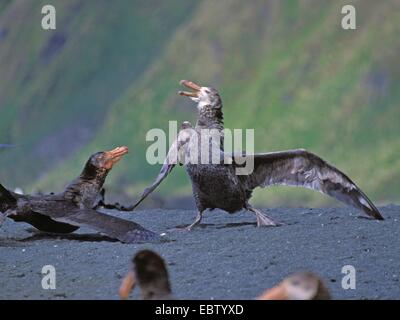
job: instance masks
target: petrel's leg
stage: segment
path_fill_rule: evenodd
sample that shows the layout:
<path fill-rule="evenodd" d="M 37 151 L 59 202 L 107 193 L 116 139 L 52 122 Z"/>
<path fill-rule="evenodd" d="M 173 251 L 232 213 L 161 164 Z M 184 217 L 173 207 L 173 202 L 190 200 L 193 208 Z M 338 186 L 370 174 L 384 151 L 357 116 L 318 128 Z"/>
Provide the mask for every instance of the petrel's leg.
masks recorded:
<path fill-rule="evenodd" d="M 256 209 L 250 206 L 247 206 L 246 209 L 252 212 L 256 215 L 257 223 L 257 227 L 272 226 L 279 226 L 283 224 L 279 222 L 274 220 L 263 213 L 259 210 Z"/>
<path fill-rule="evenodd" d="M 199 224 L 201 221 L 203 217 L 203 212 L 205 211 L 198 211 L 198 212 L 197 216 L 195 220 L 192 224 L 185 228 L 188 231 L 192 230 L 192 228 Z"/>
<path fill-rule="evenodd" d="M 178 226 L 173 229 L 176 231 L 190 231 L 202 221 L 204 210 L 202 211 L 198 211 L 195 221 L 193 223 L 186 227 L 182 226 Z"/>

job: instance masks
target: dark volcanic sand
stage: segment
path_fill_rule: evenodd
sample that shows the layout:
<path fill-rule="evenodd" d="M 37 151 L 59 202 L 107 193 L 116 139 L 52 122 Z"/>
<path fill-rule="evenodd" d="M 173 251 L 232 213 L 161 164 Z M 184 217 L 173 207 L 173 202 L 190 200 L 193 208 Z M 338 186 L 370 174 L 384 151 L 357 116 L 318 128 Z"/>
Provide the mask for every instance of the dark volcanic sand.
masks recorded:
<path fill-rule="evenodd" d="M 29 225 L 7 220 L 0 229 L 0 299 L 116 299 L 121 278 L 128 269 L 132 255 L 140 249 L 150 248 L 161 254 L 168 263 L 174 292 L 179 298 L 198 299 L 252 299 L 293 271 L 308 269 L 316 272 L 324 278 L 334 297 L 340 299 L 400 299 L 400 207 L 392 205 L 380 208 L 386 221 L 376 221 L 360 218 L 360 213 L 350 208 L 314 209 L 270 209 L 269 214 L 287 225 L 275 228 L 255 228 L 255 216 L 245 212 L 233 215 L 220 211 L 206 213 L 203 227 L 190 232 L 166 231 L 176 226 L 191 223 L 195 216 L 195 211 L 185 210 L 152 210 L 140 211 L 130 214 L 119 214 L 159 233 L 166 232 L 169 242 L 153 244 L 122 244 L 117 242 L 101 241 L 102 237 L 76 236 L 76 240 L 35 236 Z M 41 267 L 48 264 L 54 265 L 57 272 L 57 290 L 43 290 L 41 286 Z M 342 266 L 352 264 L 357 270 L 357 287 L 354 291 L 341 289 Z M 79 233 L 87 233 L 91 231 L 82 229 Z"/>

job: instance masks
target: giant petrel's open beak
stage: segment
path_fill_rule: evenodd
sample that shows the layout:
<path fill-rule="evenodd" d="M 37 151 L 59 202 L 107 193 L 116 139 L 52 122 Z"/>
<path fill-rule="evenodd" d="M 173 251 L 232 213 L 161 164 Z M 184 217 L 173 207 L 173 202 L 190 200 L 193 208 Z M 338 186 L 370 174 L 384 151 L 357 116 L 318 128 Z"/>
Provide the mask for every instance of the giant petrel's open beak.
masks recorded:
<path fill-rule="evenodd" d="M 123 156 L 128 153 L 129 150 L 128 147 L 124 146 L 120 147 L 118 147 L 110 151 L 104 152 L 104 167 L 107 169 L 112 169 L 113 166 L 119 161 L 120 161 Z"/>
<path fill-rule="evenodd" d="M 186 96 L 192 98 L 198 98 L 201 88 L 202 87 L 191 81 L 186 80 L 182 80 L 181 79 L 180 84 L 188 88 L 193 90 L 194 92 L 183 91 L 179 91 L 179 94 L 183 96 Z"/>

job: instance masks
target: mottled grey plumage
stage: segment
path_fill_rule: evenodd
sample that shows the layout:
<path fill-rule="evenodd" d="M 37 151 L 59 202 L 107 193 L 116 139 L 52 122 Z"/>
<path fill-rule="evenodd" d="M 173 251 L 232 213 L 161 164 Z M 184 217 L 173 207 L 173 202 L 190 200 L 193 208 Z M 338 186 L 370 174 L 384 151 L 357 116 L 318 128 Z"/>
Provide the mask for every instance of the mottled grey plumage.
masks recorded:
<path fill-rule="evenodd" d="M 316 190 L 362 210 L 368 215 L 376 219 L 384 220 L 375 206 L 350 178 L 343 173 L 314 154 L 302 149 L 251 155 L 238 155 L 225 153 L 223 147 L 223 123 L 222 102 L 217 90 L 207 87 L 201 87 L 189 81 L 183 80 L 182 84 L 194 90 L 194 92 L 180 92 L 181 95 L 188 96 L 198 103 L 198 120 L 194 129 L 188 122 L 184 124 L 169 152 L 166 160 L 155 182 L 146 190 L 134 207 L 146 198 L 166 177 L 177 163 L 184 164 L 191 180 L 194 197 L 199 213 L 195 221 L 188 229 L 201 222 L 203 210 L 219 208 L 231 213 L 246 209 L 256 214 L 258 226 L 277 225 L 273 220 L 250 205 L 248 201 L 251 197 L 252 191 L 257 187 L 264 187 L 272 185 L 281 185 L 298 186 Z M 243 160 L 254 161 L 254 170 L 245 175 L 237 175 L 237 170 L 243 167 Z M 201 155 L 207 152 L 211 155 L 217 155 L 218 164 L 195 164 L 200 162 Z M 206 134 L 203 129 L 213 129 Z"/>
<path fill-rule="evenodd" d="M 0 213 L 18 222 L 25 222 L 30 224 L 42 231 L 57 233 L 71 233 L 80 227 L 85 226 L 126 243 L 140 242 L 159 239 L 159 236 L 136 223 L 125 220 L 96 211 L 99 207 L 103 200 L 102 193 L 102 188 L 106 178 L 113 165 L 120 160 L 123 155 L 127 153 L 127 147 L 121 147 L 108 152 L 101 152 L 91 156 L 80 176 L 70 183 L 62 193 L 39 196 L 21 195 L 10 192 L 0 185 Z"/>

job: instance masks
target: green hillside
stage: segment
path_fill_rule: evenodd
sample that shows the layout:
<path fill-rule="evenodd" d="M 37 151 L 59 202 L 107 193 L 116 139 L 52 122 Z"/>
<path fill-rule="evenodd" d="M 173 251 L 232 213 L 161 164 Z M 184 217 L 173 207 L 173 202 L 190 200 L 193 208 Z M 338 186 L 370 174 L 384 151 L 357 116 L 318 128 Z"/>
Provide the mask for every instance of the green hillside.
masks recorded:
<path fill-rule="evenodd" d="M 168 39 L 185 19 L 188 19 L 195 6 L 191 4 L 182 4 L 180 0 L 166 2 L 162 1 L 142 1 L 118 0 L 116 6 L 107 1 L 86 0 L 52 1 L 57 11 L 57 31 L 43 31 L 41 27 L 41 8 L 47 1 L 28 0 L 30 1 L 9 1 L 2 11 L 0 25 L 6 34 L 0 42 L 0 136 L 2 140 L 14 142 L 19 145 L 15 153 L 2 154 L 1 165 L 8 169 L 1 172 L 2 179 L 16 185 L 31 184 L 53 170 L 95 137 L 97 131 L 105 120 L 106 112 L 131 84 L 140 79 L 165 46 Z M 158 5 L 155 9 L 152 2 Z"/>
<path fill-rule="evenodd" d="M 153 179 L 160 167 L 147 164 L 144 154 L 150 143 L 145 140 L 146 132 L 153 127 L 168 129 L 168 120 L 195 120 L 196 112 L 194 104 L 178 96 L 179 80 L 185 78 L 218 88 L 223 98 L 226 128 L 255 128 L 257 152 L 263 152 L 302 147 L 317 153 L 346 172 L 377 202 L 399 202 L 400 184 L 400 66 L 398 62 L 400 47 L 400 3 L 396 0 L 381 2 L 371 0 L 349 1 L 211 1 L 116 1 L 111 5 L 105 1 L 56 1 L 58 30 L 45 32 L 40 29 L 40 1 L 27 1 L 9 1 L 7 6 L 0 7 L 0 27 L 9 31 L 0 40 L 0 141 L 18 144 L 15 150 L 0 153 L 1 180 L 12 186 L 29 186 L 28 189 L 60 190 L 66 181 L 78 173 L 90 153 L 118 145 L 128 145 L 132 151 L 113 172 L 108 183 L 112 192 L 124 192 L 136 196 L 145 185 Z M 284 188 L 257 191 L 255 201 L 271 205 L 324 205 L 331 202 L 325 197 L 310 191 Z M 182 168 L 178 168 L 160 189 L 159 194 L 178 196 L 190 194 L 190 185 Z M 340 26 L 342 5 L 350 3 L 357 7 L 357 30 L 345 31 Z"/>

